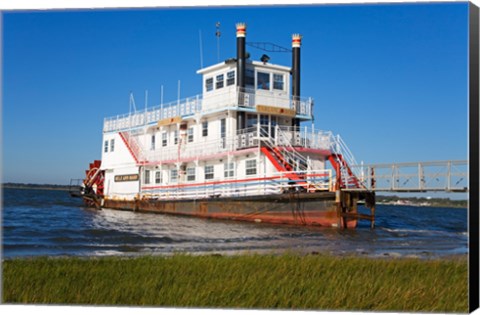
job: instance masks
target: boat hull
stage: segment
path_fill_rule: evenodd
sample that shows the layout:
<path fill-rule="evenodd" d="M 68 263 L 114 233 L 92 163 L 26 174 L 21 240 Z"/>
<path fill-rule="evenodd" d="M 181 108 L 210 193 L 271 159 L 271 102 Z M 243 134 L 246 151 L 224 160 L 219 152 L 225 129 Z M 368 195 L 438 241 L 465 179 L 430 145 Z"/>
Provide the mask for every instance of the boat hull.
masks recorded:
<path fill-rule="evenodd" d="M 343 215 L 336 196 L 335 192 L 318 192 L 316 193 L 290 193 L 279 195 L 232 197 L 227 198 L 215 197 L 207 199 L 185 200 L 167 200 L 149 199 L 127 200 L 115 200 L 107 198 L 103 200 L 103 208 L 132 211 L 180 215 L 214 219 L 223 219 L 264 223 L 309 226 L 336 227 L 355 228 L 357 224 L 357 215 L 356 198 L 346 210 L 348 216 Z"/>

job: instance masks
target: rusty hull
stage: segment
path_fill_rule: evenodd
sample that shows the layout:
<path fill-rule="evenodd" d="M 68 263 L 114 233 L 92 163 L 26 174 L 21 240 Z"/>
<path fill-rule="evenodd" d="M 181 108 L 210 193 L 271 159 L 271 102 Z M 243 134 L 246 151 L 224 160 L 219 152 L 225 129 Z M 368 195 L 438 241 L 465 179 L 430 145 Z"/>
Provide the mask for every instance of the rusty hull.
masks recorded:
<path fill-rule="evenodd" d="M 104 199 L 103 208 L 132 211 L 161 213 L 215 219 L 222 219 L 279 224 L 350 228 L 356 228 L 358 217 L 356 204 L 359 198 L 351 195 L 339 199 L 334 192 L 318 192 L 314 193 L 288 193 L 280 195 L 260 196 L 230 197 L 226 198 L 214 197 L 207 199 L 185 200 L 164 200 L 152 199 L 118 200 Z M 344 198 L 349 201 L 345 208 Z"/>

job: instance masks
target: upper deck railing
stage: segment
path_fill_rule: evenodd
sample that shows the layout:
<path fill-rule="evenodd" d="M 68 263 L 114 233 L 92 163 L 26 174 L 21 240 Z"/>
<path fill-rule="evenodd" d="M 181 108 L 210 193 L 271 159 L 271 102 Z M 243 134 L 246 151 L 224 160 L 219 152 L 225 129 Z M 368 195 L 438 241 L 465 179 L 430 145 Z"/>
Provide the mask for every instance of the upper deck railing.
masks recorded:
<path fill-rule="evenodd" d="M 287 95 L 283 95 L 273 92 L 250 90 L 240 91 L 238 88 L 234 87 L 220 92 L 215 92 L 202 97 L 202 95 L 198 95 L 186 98 L 138 111 L 110 117 L 104 119 L 104 132 L 113 132 L 131 129 L 158 122 L 160 120 L 181 116 L 181 117 L 198 114 L 203 114 L 224 109 L 251 109 L 255 110 L 256 105 L 262 105 L 295 110 L 295 115 L 303 117 L 307 119 L 311 119 L 313 111 L 313 98 L 301 98 L 298 100 L 294 100 Z"/>
<path fill-rule="evenodd" d="M 217 154 L 231 152 L 256 147 L 262 144 L 262 141 L 270 141 L 277 146 L 285 147 L 290 146 L 298 148 L 315 149 L 330 151 L 335 144 L 335 136 L 329 131 L 313 130 L 305 128 L 278 126 L 272 127 L 260 125 L 254 127 L 238 130 L 236 135 L 229 137 L 207 141 L 188 143 L 181 145 L 173 145 L 161 148 L 161 150 L 150 150 L 142 149 L 142 155 L 147 162 L 163 162 L 194 158 L 203 158 Z M 282 137 L 275 136 L 281 133 Z M 267 137 L 264 133 L 268 133 Z"/>

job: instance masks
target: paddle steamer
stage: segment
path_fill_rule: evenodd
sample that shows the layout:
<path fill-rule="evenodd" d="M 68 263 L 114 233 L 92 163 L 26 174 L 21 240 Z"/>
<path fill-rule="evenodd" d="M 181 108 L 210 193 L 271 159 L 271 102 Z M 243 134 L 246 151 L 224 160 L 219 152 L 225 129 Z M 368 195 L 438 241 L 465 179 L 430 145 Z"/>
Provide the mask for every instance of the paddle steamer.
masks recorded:
<path fill-rule="evenodd" d="M 90 164 L 82 185 L 82 195 L 87 205 L 99 208 L 153 212 L 211 218 L 285 224 L 354 228 L 359 218 L 366 217 L 373 221 L 375 197 L 373 192 L 362 189 L 360 181 L 348 166 L 355 161 L 341 137 L 330 132 L 318 130 L 313 125 L 313 99 L 300 96 L 300 59 L 301 37 L 298 33 L 292 36 L 292 67 L 269 63 L 269 57 L 265 55 L 258 61 L 251 60 L 246 51 L 246 25 L 239 22 L 236 26 L 237 44 L 237 56 L 197 71 L 202 77 L 202 93 L 196 96 L 110 118 L 104 119 L 102 157 Z M 357 204 L 361 199 L 372 212 L 368 215 L 358 213 Z"/>

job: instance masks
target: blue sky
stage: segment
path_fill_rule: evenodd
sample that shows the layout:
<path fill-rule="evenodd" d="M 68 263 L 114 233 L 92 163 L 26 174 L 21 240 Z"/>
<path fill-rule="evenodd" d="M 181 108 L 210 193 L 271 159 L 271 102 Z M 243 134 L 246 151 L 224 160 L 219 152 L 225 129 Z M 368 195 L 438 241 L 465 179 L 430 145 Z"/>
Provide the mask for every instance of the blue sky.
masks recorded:
<path fill-rule="evenodd" d="M 468 3 L 420 4 L 279 6 L 256 8 L 127 9 L 24 12 L 3 12 L 3 146 L 3 182 L 18 182 L 67 184 L 71 178 L 82 178 L 89 162 L 101 156 L 103 118 L 129 112 L 129 92 L 134 92 L 137 107 L 145 108 L 144 92 L 148 90 L 148 107 L 160 104 L 160 87 L 164 85 L 164 102 L 177 98 L 177 81 L 181 80 L 181 98 L 201 93 L 201 77 L 194 72 L 200 68 L 199 31 L 202 35 L 203 65 L 207 66 L 217 62 L 216 21 L 221 23 L 220 60 L 235 57 L 235 22 L 247 22 L 247 41 L 264 41 L 290 48 L 292 32 L 303 34 L 301 90 L 302 96 L 315 98 L 315 124 L 317 129 L 330 130 L 341 135 L 359 162 L 378 163 L 467 159 L 468 111 Z M 291 55 L 283 53 L 270 53 L 271 63 L 291 65 Z M 248 47 L 253 59 L 257 60 L 264 52 Z"/>

